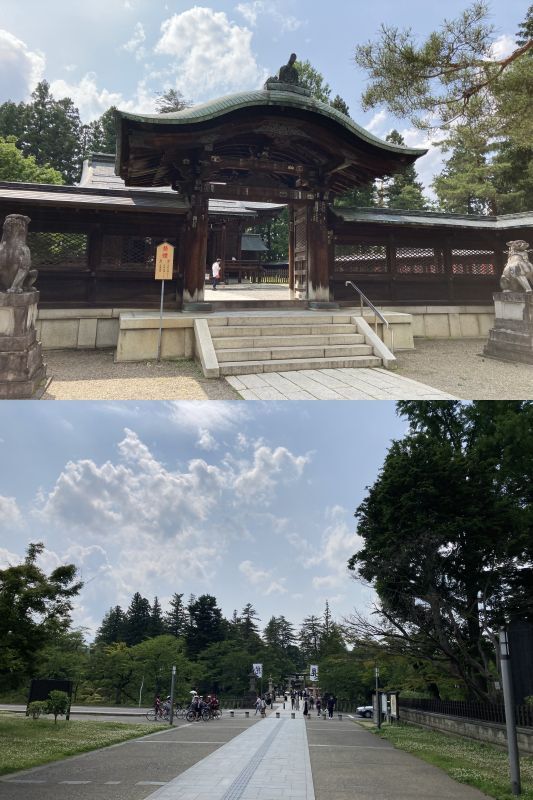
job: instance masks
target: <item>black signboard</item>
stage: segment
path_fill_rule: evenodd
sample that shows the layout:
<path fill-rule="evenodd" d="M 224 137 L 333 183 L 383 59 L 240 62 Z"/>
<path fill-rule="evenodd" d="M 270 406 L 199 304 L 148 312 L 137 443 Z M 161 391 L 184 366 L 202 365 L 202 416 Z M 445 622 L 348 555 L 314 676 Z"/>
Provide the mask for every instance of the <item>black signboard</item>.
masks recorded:
<path fill-rule="evenodd" d="M 44 701 L 48 700 L 50 692 L 54 690 L 66 692 L 71 700 L 73 687 L 72 681 L 68 680 L 50 679 L 31 679 L 29 695 L 27 705 L 34 701 Z M 67 720 L 70 715 L 70 706 L 66 716 Z"/>
<path fill-rule="evenodd" d="M 533 624 L 527 621 L 514 619 L 509 625 L 508 630 L 510 657 L 515 705 L 524 705 L 525 697 L 533 696 Z"/>

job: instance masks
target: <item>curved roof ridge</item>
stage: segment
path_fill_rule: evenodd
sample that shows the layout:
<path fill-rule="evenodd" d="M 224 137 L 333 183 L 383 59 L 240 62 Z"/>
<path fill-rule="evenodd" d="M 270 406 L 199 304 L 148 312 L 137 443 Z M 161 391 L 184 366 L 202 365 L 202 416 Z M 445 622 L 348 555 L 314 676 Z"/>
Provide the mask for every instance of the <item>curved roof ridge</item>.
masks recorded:
<path fill-rule="evenodd" d="M 349 117 L 333 107 L 314 98 L 288 91 L 259 89 L 227 95 L 180 111 L 161 114 L 139 115 L 117 110 L 116 114 L 119 118 L 140 122 L 148 122 L 161 125 L 170 124 L 180 125 L 204 122 L 243 108 L 257 106 L 289 106 L 306 111 L 313 111 L 338 123 L 353 134 L 373 145 L 394 153 L 419 157 L 427 153 L 427 148 L 412 148 L 387 142 L 372 134 Z"/>

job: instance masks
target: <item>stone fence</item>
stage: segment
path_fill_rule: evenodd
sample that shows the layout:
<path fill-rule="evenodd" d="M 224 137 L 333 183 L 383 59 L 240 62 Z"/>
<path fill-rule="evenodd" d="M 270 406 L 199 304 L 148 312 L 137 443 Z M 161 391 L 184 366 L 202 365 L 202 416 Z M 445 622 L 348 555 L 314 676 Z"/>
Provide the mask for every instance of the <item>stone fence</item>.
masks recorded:
<path fill-rule="evenodd" d="M 463 736 L 468 738 L 490 743 L 507 748 L 506 731 L 505 725 L 460 717 L 453 717 L 442 714 L 404 707 L 400 706 L 400 720 L 446 733 Z M 533 728 L 517 727 L 517 734 L 519 751 L 524 755 L 533 755 Z"/>

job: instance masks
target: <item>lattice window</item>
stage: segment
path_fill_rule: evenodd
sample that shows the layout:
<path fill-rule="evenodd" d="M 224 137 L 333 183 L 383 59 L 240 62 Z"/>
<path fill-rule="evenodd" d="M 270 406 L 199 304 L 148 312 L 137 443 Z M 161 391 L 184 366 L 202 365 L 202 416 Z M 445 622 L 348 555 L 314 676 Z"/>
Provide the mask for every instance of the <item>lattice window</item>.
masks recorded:
<path fill-rule="evenodd" d="M 462 275 L 485 276 L 493 276 L 497 274 L 495 250 L 486 250 L 452 249 L 452 270 L 453 274 Z"/>
<path fill-rule="evenodd" d="M 438 274 L 444 272 L 444 267 L 442 253 L 432 248 L 401 247 L 397 247 L 396 252 L 396 268 L 398 273 L 407 274 Z"/>
<path fill-rule="evenodd" d="M 142 271 L 153 271 L 155 263 L 155 252 L 157 247 L 163 240 L 162 238 L 142 237 L 104 236 L 102 258 L 102 267 Z M 169 243 L 175 245 L 175 240 L 167 239 Z"/>
<path fill-rule="evenodd" d="M 349 273 L 383 273 L 387 272 L 387 253 L 386 246 L 382 244 L 377 244 L 359 243 L 361 244 L 341 245 L 337 244 L 335 247 L 335 271 L 340 273 L 344 272 Z"/>
<path fill-rule="evenodd" d="M 40 232 L 29 232 L 27 242 L 30 249 L 33 266 L 39 269 L 55 268 L 83 269 L 87 267 L 87 235 L 83 234 Z"/>
<path fill-rule="evenodd" d="M 307 227 L 305 223 L 295 223 L 295 250 L 305 250 L 307 247 Z"/>

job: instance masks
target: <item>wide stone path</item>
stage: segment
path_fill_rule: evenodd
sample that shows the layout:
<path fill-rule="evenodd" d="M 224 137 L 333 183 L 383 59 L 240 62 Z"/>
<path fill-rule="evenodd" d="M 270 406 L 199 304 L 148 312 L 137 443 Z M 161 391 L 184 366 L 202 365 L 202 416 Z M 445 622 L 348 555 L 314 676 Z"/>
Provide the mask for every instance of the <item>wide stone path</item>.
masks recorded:
<path fill-rule="evenodd" d="M 325 721 L 314 714 L 306 722 L 300 709 L 291 719 L 290 703 L 285 710 L 279 704 L 280 719 L 273 714 L 263 720 L 237 712 L 233 720 L 226 711 L 221 722 L 187 724 L 153 735 L 9 776 L 0 779 L 0 798 L 7 800 L 414 800 L 487 800 L 481 792 L 454 781 L 438 769 L 394 748 L 359 725 L 348 714 Z"/>
<path fill-rule="evenodd" d="M 374 368 L 344 368 L 340 369 L 302 370 L 226 377 L 227 382 L 246 400 L 397 400 L 408 399 L 431 400 L 449 400 L 457 398 L 419 382 L 406 378 L 384 369 Z"/>

